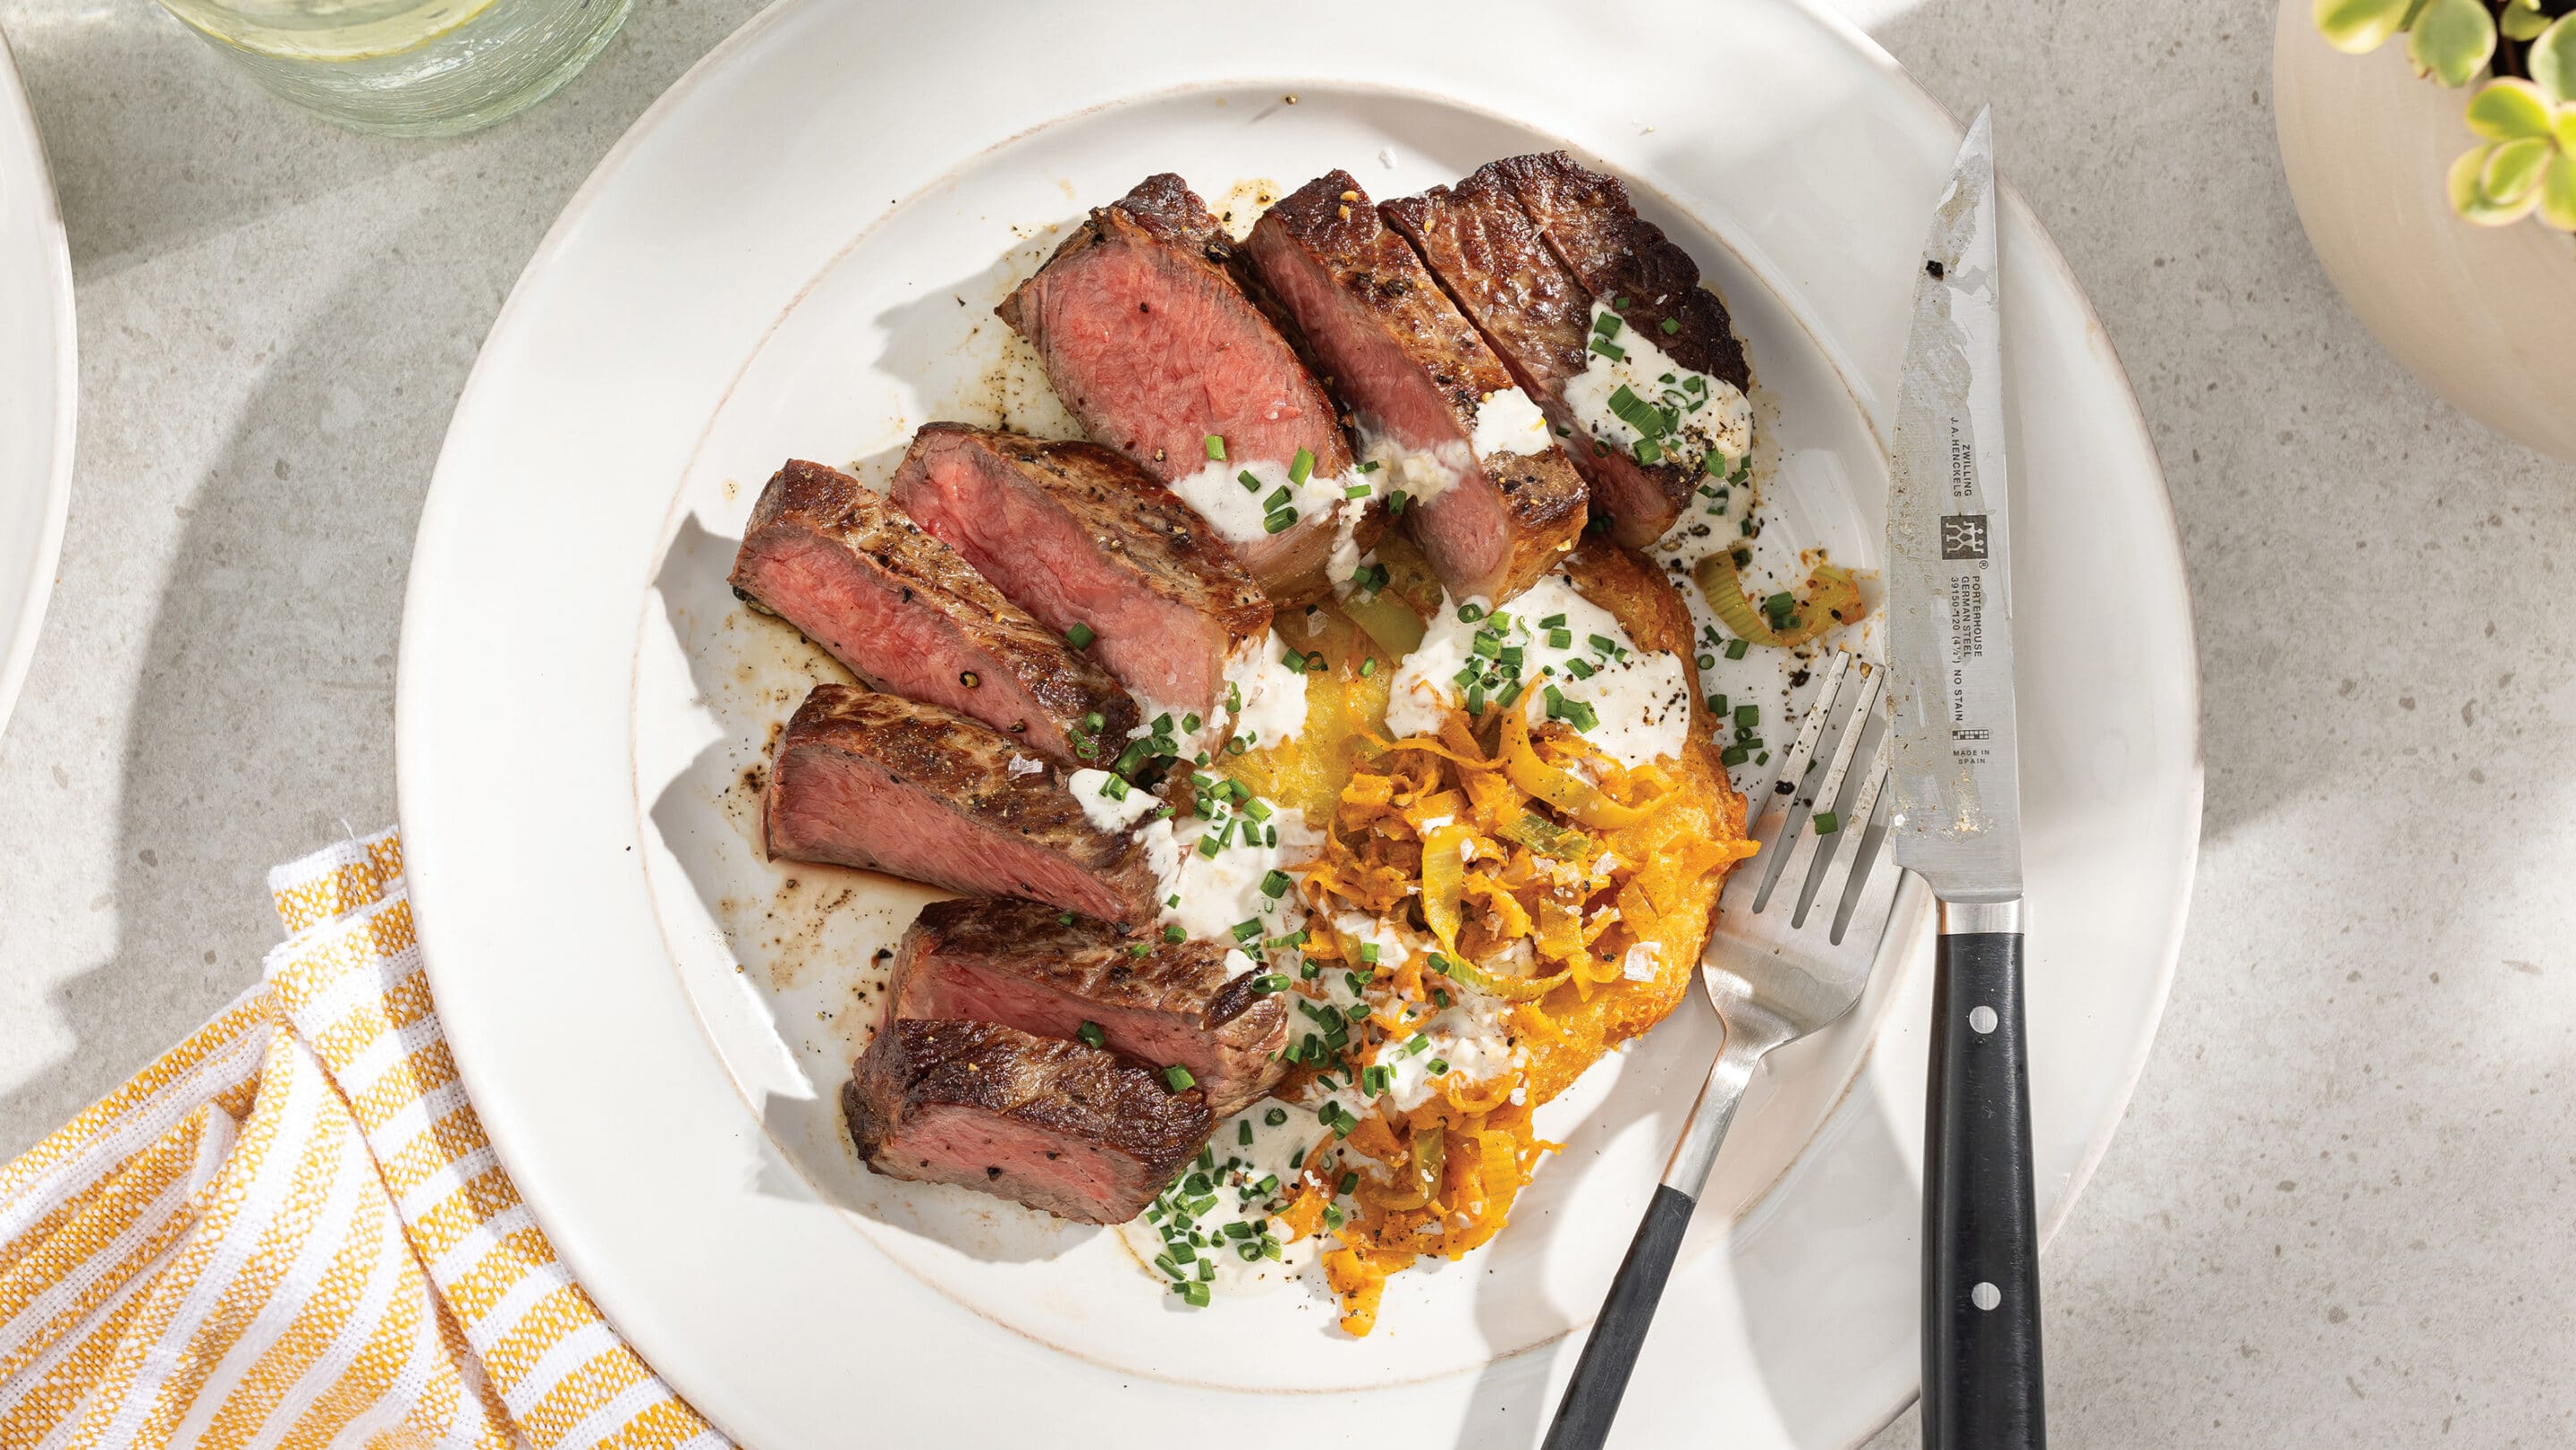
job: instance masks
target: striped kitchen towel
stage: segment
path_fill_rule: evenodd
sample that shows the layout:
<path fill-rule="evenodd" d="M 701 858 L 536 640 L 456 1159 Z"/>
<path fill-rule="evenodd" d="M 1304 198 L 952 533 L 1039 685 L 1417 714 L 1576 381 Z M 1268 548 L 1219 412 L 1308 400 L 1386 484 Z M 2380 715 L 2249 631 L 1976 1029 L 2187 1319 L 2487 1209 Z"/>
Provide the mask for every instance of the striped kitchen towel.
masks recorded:
<path fill-rule="evenodd" d="M 269 955 L 261 984 L 120 1089 L 0 1171 L 0 1447 L 251 1446 L 709 1446 L 726 1443 L 627 1347 L 560 1263 L 499 1165 L 455 1074 L 414 938 L 397 833 L 390 831 L 276 869 L 269 883 L 289 938 Z"/>

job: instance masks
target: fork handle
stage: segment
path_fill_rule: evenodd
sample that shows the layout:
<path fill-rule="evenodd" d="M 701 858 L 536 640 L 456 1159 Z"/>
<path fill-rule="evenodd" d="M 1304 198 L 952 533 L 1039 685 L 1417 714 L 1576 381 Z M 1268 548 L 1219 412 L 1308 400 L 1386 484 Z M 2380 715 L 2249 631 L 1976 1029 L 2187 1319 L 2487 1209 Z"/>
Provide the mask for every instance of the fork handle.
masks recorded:
<path fill-rule="evenodd" d="M 1596 1450 L 1605 1443 L 1712 1164 L 1753 1071 L 1775 1040 L 1730 1024 L 1725 1047 L 1695 1101 L 1666 1170 L 1617 1273 L 1562 1398 L 1541 1450 Z"/>
<path fill-rule="evenodd" d="M 2023 947 L 2018 906 L 1944 904 L 1937 953 L 1925 1154 L 1922 1425 L 1925 1450 L 2041 1450 L 2045 1446 L 2036 1220 L 2033 1199 L 2023 1001 Z"/>

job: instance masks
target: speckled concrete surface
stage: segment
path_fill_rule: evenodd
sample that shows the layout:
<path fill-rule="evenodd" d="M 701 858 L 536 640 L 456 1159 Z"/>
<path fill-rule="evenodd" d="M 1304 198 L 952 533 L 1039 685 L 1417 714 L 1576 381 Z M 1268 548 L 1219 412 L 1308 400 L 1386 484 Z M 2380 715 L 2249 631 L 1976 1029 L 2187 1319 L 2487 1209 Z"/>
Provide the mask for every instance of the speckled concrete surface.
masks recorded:
<path fill-rule="evenodd" d="M 2576 1380 L 2576 1144 L 2564 1126 L 2576 988 L 2567 751 L 2576 738 L 2576 599 L 2558 594 L 2557 560 L 2576 531 L 2576 472 L 2481 432 L 2390 363 L 2331 292 L 2299 233 L 2272 150 L 2266 0 L 1848 0 L 1853 11 L 1953 109 L 1999 103 L 2005 164 L 2082 276 L 2127 364 L 2171 476 L 2198 608 L 2207 695 L 2208 819 L 2199 892 L 2169 1016 L 2126 1125 L 2046 1263 L 2052 1418 L 2063 1445 L 2542 1445 L 2569 1441 Z M 21 705 L 0 741 L 0 1155 L 27 1145 L 250 983 L 275 932 L 261 888 L 268 863 L 390 817 L 391 673 L 407 544 L 449 409 L 503 295 L 553 215 L 630 119 L 753 6 L 649 0 L 592 72 L 523 120 L 458 144 L 384 144 L 317 127 L 265 101 L 144 0 L 0 0 L 58 170 L 78 275 L 84 389 L 79 474 L 58 596 Z"/>

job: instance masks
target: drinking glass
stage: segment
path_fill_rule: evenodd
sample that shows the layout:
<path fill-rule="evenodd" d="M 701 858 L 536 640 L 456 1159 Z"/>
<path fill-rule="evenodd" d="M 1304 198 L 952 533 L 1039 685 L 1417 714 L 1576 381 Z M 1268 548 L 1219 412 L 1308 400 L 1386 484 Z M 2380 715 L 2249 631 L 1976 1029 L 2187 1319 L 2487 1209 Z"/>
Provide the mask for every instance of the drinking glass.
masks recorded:
<path fill-rule="evenodd" d="M 167 9 L 242 66 L 265 89 L 337 123 L 374 133 L 414 137 L 458 134 L 497 122 L 546 97 L 583 67 L 614 36 L 633 0 L 160 0 Z"/>

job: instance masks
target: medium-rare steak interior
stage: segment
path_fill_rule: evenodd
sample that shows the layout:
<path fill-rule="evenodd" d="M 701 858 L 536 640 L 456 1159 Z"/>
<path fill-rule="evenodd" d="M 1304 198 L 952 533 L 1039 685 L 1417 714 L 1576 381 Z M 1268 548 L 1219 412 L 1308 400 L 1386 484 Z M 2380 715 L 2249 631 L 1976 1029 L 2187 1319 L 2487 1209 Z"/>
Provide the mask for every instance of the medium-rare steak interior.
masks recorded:
<path fill-rule="evenodd" d="M 1432 279 L 1409 243 L 1387 227 L 1350 173 L 1335 170 L 1280 200 L 1254 225 L 1245 252 L 1295 322 L 1355 417 L 1367 459 L 1388 471 L 1390 488 L 1407 496 L 1403 523 L 1454 596 L 1500 602 L 1520 592 L 1571 548 L 1586 520 L 1586 486 L 1561 454 L 1541 410 Z"/>
<path fill-rule="evenodd" d="M 1050 630 L 1092 639 L 1086 650 L 1136 695 L 1145 713 L 1189 711 L 1213 719 L 1225 693 L 1226 666 L 1239 650 L 1267 641 L 1273 608 L 1204 519 L 1122 453 L 1088 442 L 1049 442 L 952 423 L 932 423 L 919 430 L 890 487 L 896 503 Z"/>
<path fill-rule="evenodd" d="M 1157 1070 L 1129 1058 L 1074 1042 L 1043 1038 L 986 1021 L 900 1019 L 881 1029 L 859 1060 L 843 1095 L 844 1110 L 859 1156 L 875 1172 L 902 1179 L 956 1184 L 1003 1196 L 1080 1223 L 1120 1223 L 1139 1214 L 1204 1145 L 1214 1122 L 1204 1095 L 1195 1089 L 1175 1091 Z"/>
<path fill-rule="evenodd" d="M 854 477 L 816 463 L 792 459 L 770 480 L 753 511 L 730 578 L 736 592 L 788 621 L 863 678 L 882 688 L 969 715 L 1059 762 L 1112 757 L 1140 720 L 1133 699 L 1100 665 L 1069 649 L 1064 639 L 1007 599 L 952 548 L 918 526 Z"/>
<path fill-rule="evenodd" d="M 890 993 L 897 1017 L 975 1019 L 1003 1023 L 1044 1037 L 1074 1038 L 1089 1025 L 1108 1047 L 1159 1066 L 1182 1065 L 1206 1093 L 1216 1116 L 1229 1116 L 1265 1093 L 1286 1069 L 1277 1056 L 1286 1043 L 1289 1016 L 1284 977 L 1269 979 L 1249 958 L 1226 943 L 1209 941 L 1157 942 L 1140 957 L 1115 929 L 1029 902 L 965 898 L 928 904 L 906 934 L 895 958 Z"/>
<path fill-rule="evenodd" d="M 815 687 L 778 741 L 766 796 L 766 838 L 770 855 L 876 870 L 966 893 L 1027 898 L 1107 921 L 1142 926 L 1157 914 L 1156 879 L 1145 849 L 1130 833 L 1097 825 L 1066 782 L 1066 772 L 1031 755 L 1024 746 L 952 711 L 882 693 L 829 684 Z"/>
<path fill-rule="evenodd" d="M 1331 400 L 1231 270 L 1233 244 L 1183 179 L 1167 173 L 1149 177 L 1116 203 L 1096 211 L 996 311 L 1033 345 L 1059 395 L 1092 438 L 1125 452 L 1203 515 L 1275 603 L 1288 606 L 1324 596 L 1334 579 L 1348 579 L 1379 528 L 1368 478 L 1353 474 L 1353 458 Z"/>

